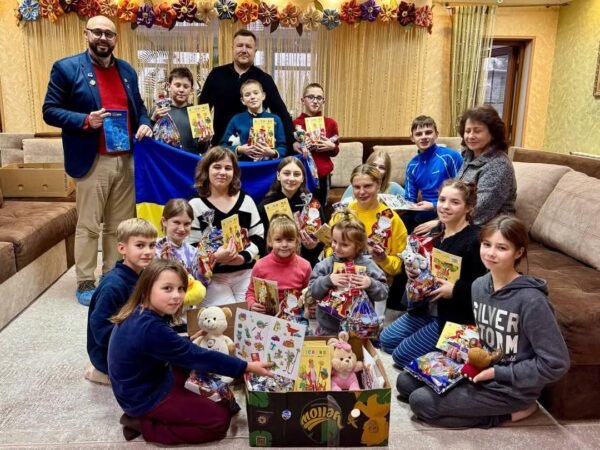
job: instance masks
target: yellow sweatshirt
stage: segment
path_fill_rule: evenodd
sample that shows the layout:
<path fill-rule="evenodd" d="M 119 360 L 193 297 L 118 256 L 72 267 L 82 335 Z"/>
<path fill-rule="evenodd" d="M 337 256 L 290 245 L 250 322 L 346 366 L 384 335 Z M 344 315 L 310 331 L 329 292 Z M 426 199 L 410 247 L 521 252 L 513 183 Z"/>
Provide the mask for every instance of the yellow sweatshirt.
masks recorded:
<path fill-rule="evenodd" d="M 399 255 L 406 247 L 407 237 L 407 231 L 405 225 L 396 213 L 385 205 L 380 202 L 377 208 L 368 210 L 361 208 L 357 202 L 351 202 L 348 207 L 364 225 L 366 230 L 369 242 L 374 242 L 382 246 L 386 251 L 386 259 L 379 261 L 374 260 L 383 271 L 389 276 L 394 276 L 398 274 L 402 268 L 402 261 Z M 335 213 L 330 221 L 330 227 L 340 220 L 340 214 Z M 328 257 L 332 252 L 331 248 L 328 248 L 326 254 Z"/>

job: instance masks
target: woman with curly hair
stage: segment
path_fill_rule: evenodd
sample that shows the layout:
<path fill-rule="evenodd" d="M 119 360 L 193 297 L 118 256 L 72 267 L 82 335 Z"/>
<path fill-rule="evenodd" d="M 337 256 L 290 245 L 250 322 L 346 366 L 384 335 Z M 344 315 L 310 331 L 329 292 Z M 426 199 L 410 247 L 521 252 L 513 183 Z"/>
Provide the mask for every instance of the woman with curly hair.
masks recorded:
<path fill-rule="evenodd" d="M 482 226 L 500 214 L 514 214 L 515 210 L 516 190 L 516 180 L 513 166 L 508 156 L 508 145 L 506 140 L 505 125 L 495 109 L 487 104 L 463 112 L 458 127 L 464 149 L 462 155 L 464 162 L 457 175 L 457 179 L 467 183 L 472 182 L 476 184 L 477 190 L 477 201 L 473 214 L 473 225 Z M 437 225 L 438 221 L 431 221 L 418 226 L 414 231 L 418 234 L 424 234 Z"/>

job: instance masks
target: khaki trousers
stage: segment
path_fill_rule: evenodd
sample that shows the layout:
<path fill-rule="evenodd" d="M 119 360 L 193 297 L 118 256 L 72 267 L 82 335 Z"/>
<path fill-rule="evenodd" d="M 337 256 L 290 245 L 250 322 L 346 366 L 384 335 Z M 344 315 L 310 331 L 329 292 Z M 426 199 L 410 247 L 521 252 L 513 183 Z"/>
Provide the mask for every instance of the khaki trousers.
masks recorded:
<path fill-rule="evenodd" d="M 118 156 L 99 155 L 90 171 L 84 177 L 76 179 L 76 202 L 78 213 L 78 218 L 75 236 L 75 259 L 77 283 L 87 280 L 95 281 L 94 274 L 97 264 L 98 241 L 101 228 L 102 230 L 103 274 L 111 270 L 120 256 L 117 250 L 116 228 L 121 221 L 135 217 L 135 200 L 134 191 L 133 160 L 132 153 Z"/>

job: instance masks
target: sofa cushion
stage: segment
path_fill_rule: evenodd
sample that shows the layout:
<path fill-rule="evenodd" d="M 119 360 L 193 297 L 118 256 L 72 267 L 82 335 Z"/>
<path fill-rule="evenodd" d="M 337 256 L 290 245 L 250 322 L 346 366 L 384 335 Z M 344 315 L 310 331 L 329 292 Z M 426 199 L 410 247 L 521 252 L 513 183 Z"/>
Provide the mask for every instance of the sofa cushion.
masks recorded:
<path fill-rule="evenodd" d="M 339 146 L 340 150 L 338 154 L 334 159 L 335 168 L 332 174 L 331 183 L 331 187 L 347 187 L 350 183 L 350 176 L 354 168 L 362 163 L 363 153 L 363 146 L 361 142 L 350 142 L 346 143 L 340 143 Z"/>
<path fill-rule="evenodd" d="M 45 202 L 28 202 L 10 201 L 5 203 L 0 211 L 0 242 L 8 242 L 13 244 L 16 264 L 16 269 L 20 270 L 56 244 L 74 233 L 77 220 L 76 208 L 74 203 Z"/>
<path fill-rule="evenodd" d="M 458 151 L 460 153 L 462 150 L 461 146 L 462 138 L 460 137 L 438 137 L 436 140 L 436 144 Z"/>
<path fill-rule="evenodd" d="M 14 252 L 14 248 L 12 244 L 7 242 L 0 242 L 0 284 L 9 278 L 17 272 Z"/>
<path fill-rule="evenodd" d="M 374 151 L 384 151 L 389 154 L 392 162 L 391 173 L 390 180 L 398 183 L 404 186 L 407 163 L 417 154 L 417 149 L 415 145 L 409 145 L 377 146 L 372 147 Z"/>
<path fill-rule="evenodd" d="M 0 148 L 22 148 L 22 143 L 24 139 L 29 139 L 34 138 L 34 133 L 0 133 Z"/>
<path fill-rule="evenodd" d="M 528 250 L 528 269 L 522 266 L 523 271 L 547 280 L 550 293 L 549 298 L 555 310 L 556 317 L 568 346 L 572 365 L 583 364 L 596 365 L 600 364 L 600 353 L 590 349 L 600 349 L 600 329 L 598 322 L 600 315 L 600 302 L 598 296 L 600 289 L 600 277 L 597 271 L 560 252 L 549 249 L 538 243 L 532 241 Z"/>
<path fill-rule="evenodd" d="M 572 171 L 569 167 L 550 164 L 546 164 L 514 162 L 513 165 L 517 182 L 516 215 L 518 218 L 525 222 L 528 230 L 530 230 L 540 210 L 562 176 L 567 172 Z"/>
<path fill-rule="evenodd" d="M 24 163 L 49 163 L 53 162 L 62 163 L 64 162 L 64 158 L 62 140 L 59 138 L 36 138 L 32 139 L 23 139 L 23 145 Z"/>
<path fill-rule="evenodd" d="M 554 248 L 600 271 L 600 223 L 598 219 L 600 215 L 600 179 L 593 178 L 579 172 L 572 171 L 565 174 L 558 182 L 555 188 L 550 194 L 541 209 L 531 228 L 531 234 L 534 239 L 549 247 Z"/>

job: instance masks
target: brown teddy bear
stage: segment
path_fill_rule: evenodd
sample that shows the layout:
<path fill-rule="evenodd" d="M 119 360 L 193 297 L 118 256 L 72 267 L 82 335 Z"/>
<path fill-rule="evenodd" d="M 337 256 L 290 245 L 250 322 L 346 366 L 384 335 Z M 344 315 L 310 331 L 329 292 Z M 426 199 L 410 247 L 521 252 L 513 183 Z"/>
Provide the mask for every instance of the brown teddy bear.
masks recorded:
<path fill-rule="evenodd" d="M 348 390 L 360 390 L 358 379 L 356 373 L 363 369 L 363 362 L 357 362 L 356 354 L 352 351 L 352 347 L 349 343 L 349 336 L 347 332 L 340 332 L 337 339 L 332 337 L 327 343 L 331 350 L 331 363 L 332 369 L 331 390 L 335 391 Z"/>
<path fill-rule="evenodd" d="M 482 371 L 499 361 L 502 357 L 503 353 L 501 349 L 493 352 L 489 352 L 481 347 L 473 347 L 468 350 L 468 357 L 467 362 L 462 366 L 461 373 L 471 379 L 472 379 Z"/>

